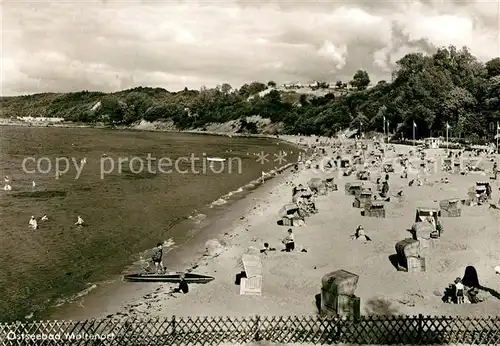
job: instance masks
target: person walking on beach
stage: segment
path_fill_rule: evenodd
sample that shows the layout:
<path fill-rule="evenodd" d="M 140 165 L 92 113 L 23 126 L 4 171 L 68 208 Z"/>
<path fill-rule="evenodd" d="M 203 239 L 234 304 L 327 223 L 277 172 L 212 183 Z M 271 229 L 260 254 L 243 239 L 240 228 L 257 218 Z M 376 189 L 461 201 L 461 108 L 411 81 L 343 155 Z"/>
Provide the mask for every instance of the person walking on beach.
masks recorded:
<path fill-rule="evenodd" d="M 152 254 L 152 261 L 155 265 L 156 271 L 159 274 L 161 270 L 163 272 L 165 268 L 164 268 L 162 260 L 163 254 L 163 245 L 162 243 L 158 243 Z"/>
<path fill-rule="evenodd" d="M 288 229 L 288 236 L 283 239 L 283 243 L 285 246 L 285 252 L 289 252 L 294 250 L 295 249 L 294 236 L 292 229 Z"/>

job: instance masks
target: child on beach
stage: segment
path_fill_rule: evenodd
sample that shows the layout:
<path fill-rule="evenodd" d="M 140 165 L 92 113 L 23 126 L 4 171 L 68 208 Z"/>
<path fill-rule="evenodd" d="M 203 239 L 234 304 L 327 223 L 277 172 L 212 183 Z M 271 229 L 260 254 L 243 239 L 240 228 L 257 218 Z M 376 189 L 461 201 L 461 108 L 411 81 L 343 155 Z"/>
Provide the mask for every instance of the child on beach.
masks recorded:
<path fill-rule="evenodd" d="M 264 242 L 264 248 L 260 250 L 260 253 L 267 253 L 269 251 L 276 251 L 276 249 L 274 248 L 272 248 L 268 245 L 270 244 L 266 242 L 265 244 Z"/>
<path fill-rule="evenodd" d="M 454 280 L 455 285 L 457 301 L 457 304 L 463 304 L 464 302 L 464 284 L 463 286 L 462 281 L 460 278 L 456 278 L 455 282 Z"/>
<path fill-rule="evenodd" d="M 284 238 L 283 241 L 282 241 L 285 246 L 285 247 L 284 251 L 287 252 L 293 251 L 295 249 L 294 236 L 292 229 L 288 229 L 288 233 L 287 237 Z"/>
<path fill-rule="evenodd" d="M 180 293 L 187 294 L 189 291 L 189 287 L 187 282 L 185 279 L 185 273 L 180 273 L 180 280 L 178 288 L 173 289 L 173 293 Z"/>

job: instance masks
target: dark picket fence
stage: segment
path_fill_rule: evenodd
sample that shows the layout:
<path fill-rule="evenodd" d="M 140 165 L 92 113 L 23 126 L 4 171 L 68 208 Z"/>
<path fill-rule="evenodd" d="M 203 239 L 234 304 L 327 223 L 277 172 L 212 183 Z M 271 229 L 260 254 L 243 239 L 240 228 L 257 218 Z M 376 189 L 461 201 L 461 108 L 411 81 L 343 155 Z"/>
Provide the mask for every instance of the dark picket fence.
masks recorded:
<path fill-rule="evenodd" d="M 241 344 L 264 340 L 277 343 L 345 344 L 410 344 L 414 345 L 435 344 L 470 344 L 495 345 L 500 344 L 500 317 L 466 318 L 445 316 L 441 317 L 420 316 L 362 316 L 357 319 L 336 317 L 332 318 L 322 318 L 318 316 L 264 317 L 173 317 L 147 320 L 135 319 L 113 319 L 74 321 L 45 321 L 0 323 L 0 345 L 34 345 L 38 346 L 59 345 L 85 346 L 96 345 L 106 346 L 131 345 L 200 345 Z"/>

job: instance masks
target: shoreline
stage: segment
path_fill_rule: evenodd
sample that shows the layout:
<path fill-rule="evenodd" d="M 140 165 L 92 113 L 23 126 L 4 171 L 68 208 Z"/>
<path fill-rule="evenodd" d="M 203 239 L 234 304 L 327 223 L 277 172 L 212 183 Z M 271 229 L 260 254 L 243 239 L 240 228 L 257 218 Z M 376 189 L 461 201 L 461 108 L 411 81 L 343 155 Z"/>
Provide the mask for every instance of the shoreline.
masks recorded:
<path fill-rule="evenodd" d="M 176 228 L 182 232 L 186 230 L 186 239 L 183 236 L 178 243 L 174 245 L 172 249 L 166 248 L 164 252 L 167 257 L 181 257 L 180 253 L 186 253 L 178 248 L 188 246 L 192 243 L 198 246 L 197 240 L 200 236 L 196 233 L 205 233 L 205 227 L 198 229 L 194 229 L 195 239 L 191 239 L 192 229 L 191 227 L 196 219 L 201 210 L 209 208 L 216 214 L 225 213 L 228 205 L 230 209 L 235 201 L 255 192 L 247 190 L 254 190 L 256 186 L 260 186 L 259 178 L 246 182 L 231 191 L 223 191 L 223 193 L 201 208 L 192 210 L 188 216 L 180 221 L 182 224 L 179 228 L 177 224 L 164 232 L 169 232 Z M 45 309 L 35 310 L 30 312 L 25 316 L 30 316 L 31 312 L 35 312 L 36 319 L 40 317 L 45 318 L 50 317 L 53 310 L 63 310 L 68 301 L 81 301 L 81 299 L 92 295 L 104 286 L 111 286 L 120 279 L 124 271 L 136 264 L 136 258 L 145 253 L 151 249 L 142 249 L 130 257 L 128 262 L 111 276 L 97 279 L 98 281 L 87 282 L 87 286 L 83 286 L 77 291 L 68 292 L 68 294 L 60 297 Z M 286 150 L 301 151 L 301 146 L 296 144 L 292 141 L 283 139 L 279 139 L 275 144 L 281 143 L 289 145 Z M 293 162 L 274 170 L 268 167 L 268 173 L 275 171 L 285 172 L 293 164 Z M 28 320 L 31 318 L 23 318 L 19 316 L 20 320 Z M 267 176 L 265 185 L 270 185 Z M 194 132 L 188 134 L 206 134 L 204 133 Z M 176 131 L 168 131 L 171 133 L 184 133 Z M 165 240 L 170 237 L 168 235 L 161 239 Z M 207 134 L 210 135 L 225 135 L 223 134 Z M 120 129 L 124 132 L 128 129 Z M 179 261 L 182 263 L 182 257 Z M 178 260 L 172 260 L 173 263 Z M 228 200 L 228 203 L 223 203 Z M 207 223 L 202 221 L 202 224 Z M 178 268 L 184 270 L 185 268 Z M 201 215 L 202 217 L 207 215 Z"/>
<path fill-rule="evenodd" d="M 0 126 L 13 127 L 22 127 L 45 128 L 85 128 L 102 129 L 137 132 L 155 132 L 178 133 L 221 136 L 232 137 L 264 138 L 281 139 L 281 134 L 278 138 L 276 135 L 264 134 L 254 134 L 246 133 L 228 132 L 206 131 L 193 129 L 191 130 L 184 130 L 153 128 L 142 128 L 137 125 L 133 126 L 114 127 L 101 124 L 89 124 L 68 122 L 44 124 L 19 122 L 6 121 L 8 122 L 0 121 Z M 296 145 L 301 145 L 293 142 L 284 140 L 289 143 Z"/>
<path fill-rule="evenodd" d="M 164 252 L 164 262 L 169 271 L 184 271 L 199 267 L 199 263 L 204 259 L 205 245 L 208 240 L 221 239 L 227 234 L 231 232 L 231 225 L 239 221 L 255 207 L 254 200 L 265 196 L 277 185 L 290 178 L 291 170 L 297 162 L 291 162 L 267 172 L 263 183 L 259 177 L 242 186 L 236 191 L 230 191 L 216 199 L 200 210 L 193 210 L 191 216 L 196 218 L 200 214 L 205 218 L 200 221 L 201 227 L 195 229 L 195 233 L 187 239 L 181 243 L 177 243 Z M 123 275 L 132 271 L 141 271 L 137 261 L 132 259 L 128 265 L 124 267 L 122 272 L 103 282 L 89 283 L 88 288 L 70 297 L 66 297 L 65 303 L 55 306 L 51 306 L 42 314 L 43 318 L 69 319 L 80 319 L 97 314 L 103 316 L 108 314 L 98 312 L 111 296 L 130 297 L 143 296 L 145 291 L 149 291 L 149 285 L 142 285 L 128 286 L 130 283 L 123 283 Z M 285 138 L 279 138 L 279 142 L 283 142 L 291 145 L 299 151 L 307 149 L 307 145 L 300 143 L 295 136 L 285 136 Z M 189 218 L 181 221 L 182 227 L 189 223 L 191 230 L 197 225 Z M 150 248 L 138 254 L 148 256 Z M 219 205 L 213 203 L 223 199 L 227 202 Z M 210 216 L 202 212 L 208 209 Z M 225 220 L 221 227 L 221 219 Z M 84 312 L 80 310 L 85 306 Z M 154 285 L 156 289 L 158 285 Z"/>

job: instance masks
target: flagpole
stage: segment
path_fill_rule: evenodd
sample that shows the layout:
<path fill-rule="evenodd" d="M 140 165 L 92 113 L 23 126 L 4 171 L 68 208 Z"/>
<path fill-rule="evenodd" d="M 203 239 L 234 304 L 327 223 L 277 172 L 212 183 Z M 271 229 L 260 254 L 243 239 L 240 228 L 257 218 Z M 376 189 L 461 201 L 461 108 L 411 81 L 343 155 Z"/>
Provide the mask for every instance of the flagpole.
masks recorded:
<path fill-rule="evenodd" d="M 416 128 L 415 123 L 413 120 L 413 127 L 412 125 L 413 129 L 413 146 L 415 146 L 415 126 Z"/>
<path fill-rule="evenodd" d="M 385 115 L 383 118 L 383 124 L 384 140 L 384 144 L 386 141 L 386 124 Z"/>
<path fill-rule="evenodd" d="M 496 137 L 497 137 L 496 140 L 497 140 L 496 144 L 497 150 L 497 155 L 499 152 L 499 122 L 497 122 L 497 126 Z"/>
<path fill-rule="evenodd" d="M 389 142 L 389 122 L 390 121 L 386 120 L 386 124 L 387 128 L 386 132 L 387 140 L 387 145 Z"/>
<path fill-rule="evenodd" d="M 449 125 L 450 124 L 446 123 L 446 148 L 448 151 L 448 135 Z"/>

